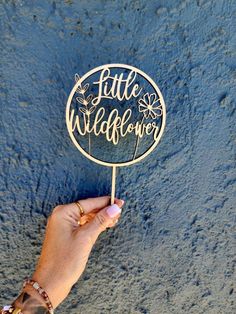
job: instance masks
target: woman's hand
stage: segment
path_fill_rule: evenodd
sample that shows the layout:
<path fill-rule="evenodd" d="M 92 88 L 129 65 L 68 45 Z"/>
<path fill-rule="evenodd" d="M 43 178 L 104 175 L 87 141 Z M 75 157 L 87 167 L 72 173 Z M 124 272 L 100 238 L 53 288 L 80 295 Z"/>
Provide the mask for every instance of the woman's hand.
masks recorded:
<path fill-rule="evenodd" d="M 108 206 L 110 201 L 110 197 L 100 197 L 96 198 L 91 198 L 79 201 L 86 214 L 80 219 L 80 211 L 75 203 L 57 206 L 53 211 L 47 222 L 46 232 L 41 254 L 35 272 L 32 277 L 35 280 L 43 287 L 48 294 L 54 308 L 60 304 L 66 297 L 83 272 L 85 268 L 89 255 L 94 244 L 100 233 L 109 227 L 113 227 L 119 218 L 124 201 L 116 199 L 114 205 Z M 80 220 L 80 225 L 77 224 Z"/>

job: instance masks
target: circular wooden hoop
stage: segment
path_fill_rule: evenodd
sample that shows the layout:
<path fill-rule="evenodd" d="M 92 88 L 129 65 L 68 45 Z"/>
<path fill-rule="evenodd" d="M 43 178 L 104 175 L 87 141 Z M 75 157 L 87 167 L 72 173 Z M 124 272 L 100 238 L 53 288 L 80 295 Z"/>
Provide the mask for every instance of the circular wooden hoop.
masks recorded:
<path fill-rule="evenodd" d="M 100 66 L 93 69 L 88 72 L 78 80 L 71 91 L 67 101 L 66 110 L 66 122 L 68 131 L 73 143 L 82 154 L 89 159 L 96 163 L 104 166 L 113 167 L 119 167 L 128 166 L 137 163 L 143 159 L 153 151 L 158 144 L 163 134 L 166 122 L 166 109 L 164 100 L 160 90 L 154 81 L 145 73 L 137 68 L 129 65 L 123 64 L 107 64 Z M 128 69 L 136 72 L 146 79 L 153 87 L 159 96 L 163 111 L 162 118 L 161 128 L 156 141 L 155 141 L 151 147 L 136 159 L 125 162 L 117 163 L 112 163 L 103 161 L 92 156 L 87 153 L 79 144 L 75 138 L 73 133 L 68 126 L 69 126 L 69 122 L 70 106 L 74 95 L 79 85 L 90 76 L 95 73 L 101 70 L 106 67 L 111 68 L 119 68 Z"/>

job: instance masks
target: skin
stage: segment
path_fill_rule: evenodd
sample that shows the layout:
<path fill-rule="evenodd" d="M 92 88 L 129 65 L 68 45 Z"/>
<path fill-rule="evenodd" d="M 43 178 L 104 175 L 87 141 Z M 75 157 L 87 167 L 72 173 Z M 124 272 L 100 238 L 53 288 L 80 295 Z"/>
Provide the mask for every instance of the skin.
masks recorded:
<path fill-rule="evenodd" d="M 44 288 L 48 295 L 54 309 L 67 297 L 72 287 L 78 280 L 82 274 L 85 268 L 91 251 L 99 235 L 108 228 L 114 227 L 120 217 L 120 213 L 111 219 L 106 211 L 110 202 L 110 197 L 104 196 L 105 197 L 91 198 L 79 201 L 84 210 L 85 214 L 81 219 L 79 209 L 75 203 L 68 204 L 55 207 L 47 222 L 46 231 L 41 253 L 34 273 L 32 279 L 38 282 L 40 286 Z M 25 313 L 37 314 L 44 313 L 49 313 L 46 309 L 43 299 L 31 286 L 27 285 L 14 303 Z M 116 198 L 114 203 L 121 208 L 125 202 Z M 77 224 L 80 220 L 80 225 Z"/>

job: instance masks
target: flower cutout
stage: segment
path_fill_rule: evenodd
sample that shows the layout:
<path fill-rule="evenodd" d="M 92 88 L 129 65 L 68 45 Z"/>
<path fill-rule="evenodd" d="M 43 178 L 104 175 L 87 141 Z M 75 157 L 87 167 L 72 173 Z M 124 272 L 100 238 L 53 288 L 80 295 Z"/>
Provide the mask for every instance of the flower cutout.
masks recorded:
<path fill-rule="evenodd" d="M 142 112 L 145 118 L 148 118 L 149 116 L 153 119 L 157 118 L 157 117 L 162 115 L 162 105 L 160 104 L 157 106 L 154 105 L 161 99 L 157 98 L 157 94 L 155 93 L 152 94 L 146 93 L 142 98 L 138 100 L 139 108 L 139 112 Z"/>

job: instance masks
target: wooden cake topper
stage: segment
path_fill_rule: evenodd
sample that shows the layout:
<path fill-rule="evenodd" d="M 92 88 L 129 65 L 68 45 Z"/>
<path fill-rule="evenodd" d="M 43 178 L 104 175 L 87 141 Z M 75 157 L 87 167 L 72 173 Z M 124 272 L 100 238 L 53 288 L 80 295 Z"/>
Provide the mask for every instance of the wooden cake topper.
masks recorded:
<path fill-rule="evenodd" d="M 106 64 L 93 69 L 81 77 L 77 73 L 75 76 L 75 84 L 68 98 L 66 109 L 66 122 L 69 134 L 74 144 L 85 157 L 101 165 L 112 167 L 112 178 L 111 203 L 114 204 L 116 173 L 116 168 L 131 165 L 142 160 L 155 149 L 164 131 L 166 119 L 166 111 L 163 97 L 158 87 L 152 79 L 142 71 L 132 66 L 123 64 Z"/>

